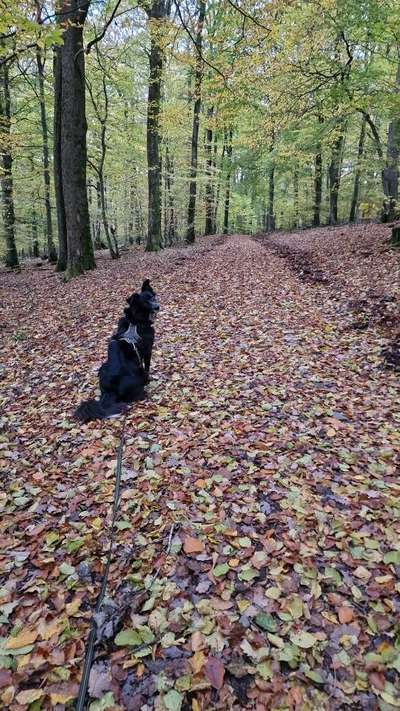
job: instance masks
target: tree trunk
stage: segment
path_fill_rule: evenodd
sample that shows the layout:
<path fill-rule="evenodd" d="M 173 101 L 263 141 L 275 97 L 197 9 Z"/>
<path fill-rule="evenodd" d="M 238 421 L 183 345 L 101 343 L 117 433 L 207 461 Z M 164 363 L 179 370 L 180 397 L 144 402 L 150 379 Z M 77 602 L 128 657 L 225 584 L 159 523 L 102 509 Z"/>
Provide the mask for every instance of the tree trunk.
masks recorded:
<path fill-rule="evenodd" d="M 101 212 L 101 203 L 100 186 L 98 178 L 96 184 L 96 202 L 97 210 L 96 208 L 95 231 L 95 235 L 94 240 L 95 248 L 100 250 L 104 248 L 104 245 L 101 238 L 101 222 L 100 218 Z"/>
<path fill-rule="evenodd" d="M 35 207 L 32 211 L 31 224 L 32 246 L 32 256 L 35 258 L 39 258 L 40 255 L 38 239 L 38 234 L 37 215 Z"/>
<path fill-rule="evenodd" d="M 390 221 L 395 218 L 396 208 L 396 204 L 398 200 L 399 160 L 400 146 L 400 119 L 397 117 L 390 122 L 388 129 L 386 166 L 383 171 L 383 183 L 386 205 L 384 205 L 385 215 L 385 221 Z M 398 64 L 396 78 L 396 93 L 400 93 L 400 47 L 398 47 Z"/>
<path fill-rule="evenodd" d="M 361 169 L 362 160 L 364 152 L 366 129 L 366 119 L 363 115 L 358 146 L 357 162 L 354 180 L 353 192 L 350 211 L 349 221 L 354 223 L 357 217 L 358 209 L 360 187 Z"/>
<path fill-rule="evenodd" d="M 174 172 L 174 163 L 169 150 L 168 143 L 166 143 L 165 161 L 166 197 L 166 210 L 167 216 L 165 237 L 167 245 L 171 246 L 174 243 L 176 235 L 176 225 L 175 206 L 173 190 Z"/>
<path fill-rule="evenodd" d="M 214 221 L 213 217 L 214 209 L 213 171 L 213 157 L 212 153 L 213 131 L 209 122 L 206 131 L 205 150 L 207 155 L 206 164 L 206 173 L 205 204 L 205 211 L 206 215 L 205 220 L 205 235 L 213 234 L 214 230 Z M 214 113 L 214 108 L 210 107 L 207 112 L 208 121 L 210 122 Z"/>
<path fill-rule="evenodd" d="M 330 225 L 335 225 L 338 221 L 338 199 L 340 186 L 342 153 L 344 144 L 344 128 L 342 125 L 339 130 L 340 131 L 333 145 L 331 161 L 329 167 L 329 216 L 328 221 Z"/>
<path fill-rule="evenodd" d="M 11 102 L 9 84 L 9 73 L 7 64 L 3 64 L 0 68 L 0 147 L 1 173 L 2 208 L 3 216 L 3 228 L 5 240 L 5 263 L 7 267 L 14 268 L 19 266 L 15 237 L 15 219 L 13 189 L 12 164 L 13 160 L 11 150 Z"/>
<path fill-rule="evenodd" d="M 273 160 L 272 154 L 274 147 L 274 133 L 272 139 L 270 146 L 270 156 L 271 154 L 268 181 L 269 190 L 268 195 L 268 206 L 266 218 L 266 231 L 270 232 L 275 230 L 274 198 L 275 185 L 274 181 L 275 167 L 274 158 Z"/>
<path fill-rule="evenodd" d="M 201 89 L 203 73 L 203 62 L 201 57 L 203 28 L 205 16 L 206 4 L 205 0 L 198 0 L 198 9 L 199 13 L 195 47 L 197 54 L 196 58 L 195 81 L 195 100 L 193 110 L 193 118 L 191 148 L 191 158 L 188 213 L 187 222 L 186 243 L 193 243 L 195 240 L 195 217 L 196 207 L 197 185 L 198 144 L 201 104 Z"/>
<path fill-rule="evenodd" d="M 293 177 L 294 201 L 294 227 L 297 229 L 299 226 L 299 176 L 298 167 L 296 166 L 294 170 Z"/>
<path fill-rule="evenodd" d="M 56 201 L 56 205 L 59 247 L 56 271 L 65 271 L 67 266 L 67 230 L 64 201 L 62 175 L 61 136 L 62 86 L 61 46 L 56 46 L 54 50 L 54 62 L 53 66 L 54 78 L 54 114 L 53 137 L 53 156 L 54 184 Z"/>
<path fill-rule="evenodd" d="M 49 156 L 49 147 L 48 134 L 47 117 L 45 101 L 44 82 L 44 62 L 41 54 L 41 50 L 37 48 L 36 57 L 38 76 L 40 113 L 42 133 L 42 156 L 43 170 L 44 192 L 44 197 L 46 217 L 46 231 L 48 258 L 51 263 L 57 263 L 57 253 L 53 239 L 53 231 L 50 196 L 50 179 Z"/>
<path fill-rule="evenodd" d="M 151 45 L 149 62 L 150 72 L 149 79 L 147 113 L 147 151 L 148 173 L 148 231 L 146 247 L 146 251 L 158 251 L 161 247 L 162 236 L 161 203 L 161 160 L 160 145 L 161 141 L 160 130 L 161 94 L 164 53 L 160 41 L 161 23 L 168 17 L 170 9 L 170 3 L 165 0 L 153 0 L 150 4 L 145 5 L 148 18 Z"/>
<path fill-rule="evenodd" d="M 229 218 L 230 198 L 231 184 L 232 162 L 232 141 L 233 133 L 231 128 L 229 134 L 225 141 L 226 146 L 227 166 L 226 180 L 225 189 L 224 208 L 224 212 L 223 233 L 228 235 L 229 231 Z"/>
<path fill-rule="evenodd" d="M 322 156 L 320 152 L 315 154 L 314 169 L 314 207 L 313 222 L 313 226 L 316 227 L 320 226 L 321 205 L 322 201 Z"/>
<path fill-rule="evenodd" d="M 396 248 L 400 248 L 400 227 L 394 227 L 392 230 L 392 236 L 391 234 L 390 244 L 391 246 Z"/>
<path fill-rule="evenodd" d="M 87 130 L 85 104 L 85 71 L 83 45 L 83 27 L 91 0 L 61 0 L 61 12 L 57 19 L 63 29 L 63 43 L 57 55 L 55 103 L 55 115 L 60 123 L 59 137 L 55 130 L 55 140 L 59 140 L 60 176 L 62 187 L 58 192 L 58 199 L 62 198 L 62 204 L 57 209 L 65 218 L 67 253 L 66 278 L 68 279 L 95 267 L 93 247 L 90 230 L 90 221 L 87 196 L 86 173 L 87 154 L 86 135 Z"/>
<path fill-rule="evenodd" d="M 225 159 L 227 147 L 226 143 L 227 139 L 227 134 L 224 130 L 224 137 L 221 156 L 220 163 L 220 168 L 217 183 L 215 200 L 214 213 L 214 218 L 215 232 L 217 232 L 218 222 L 218 215 L 220 199 L 222 183 L 223 181 L 223 171 L 225 163 Z"/>

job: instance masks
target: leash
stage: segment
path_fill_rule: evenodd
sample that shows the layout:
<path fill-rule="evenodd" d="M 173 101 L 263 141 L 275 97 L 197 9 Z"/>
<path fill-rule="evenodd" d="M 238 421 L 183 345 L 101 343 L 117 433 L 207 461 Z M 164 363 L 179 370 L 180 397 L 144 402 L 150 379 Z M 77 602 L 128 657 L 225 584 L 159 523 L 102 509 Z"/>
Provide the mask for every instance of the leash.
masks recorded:
<path fill-rule="evenodd" d="M 125 440 L 125 428 L 127 415 L 125 413 L 122 425 L 120 438 L 117 455 L 116 474 L 114 493 L 113 509 L 111 525 L 110 545 L 104 570 L 100 591 L 97 600 L 95 610 L 91 622 L 91 630 L 86 645 L 85 659 L 84 664 L 75 711 L 83 711 L 85 706 L 90 673 L 92 667 L 96 637 L 96 626 L 95 617 L 100 611 L 106 591 L 113 550 L 115 538 L 115 524 L 119 508 L 120 490 L 122 467 L 123 451 Z"/>

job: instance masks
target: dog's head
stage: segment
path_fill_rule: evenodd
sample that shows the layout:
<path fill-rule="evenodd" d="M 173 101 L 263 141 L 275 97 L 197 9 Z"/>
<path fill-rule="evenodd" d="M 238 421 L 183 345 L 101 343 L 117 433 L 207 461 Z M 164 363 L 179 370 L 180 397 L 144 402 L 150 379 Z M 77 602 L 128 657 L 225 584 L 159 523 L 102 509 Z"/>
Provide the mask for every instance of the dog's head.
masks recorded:
<path fill-rule="evenodd" d="M 143 283 L 140 292 L 136 292 L 130 296 L 127 300 L 129 307 L 126 311 L 129 318 L 133 323 L 146 322 L 153 322 L 160 308 L 155 292 L 151 286 L 150 282 L 147 278 Z"/>

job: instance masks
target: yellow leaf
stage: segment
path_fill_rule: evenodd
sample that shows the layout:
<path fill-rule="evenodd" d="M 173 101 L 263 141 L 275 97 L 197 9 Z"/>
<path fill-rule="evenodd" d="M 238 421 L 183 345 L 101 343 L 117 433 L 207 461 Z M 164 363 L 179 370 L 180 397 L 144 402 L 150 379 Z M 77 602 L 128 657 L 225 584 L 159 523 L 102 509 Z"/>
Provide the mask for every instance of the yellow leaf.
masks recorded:
<path fill-rule="evenodd" d="M 71 616 L 75 614 L 79 609 L 81 605 L 82 600 L 78 597 L 76 597 L 76 598 L 66 605 L 66 612 L 68 616 Z"/>
<path fill-rule="evenodd" d="M 64 629 L 66 625 L 66 621 L 65 618 L 55 618 L 48 623 L 43 622 L 39 624 L 38 628 L 40 635 L 43 640 L 48 640 L 52 637 L 56 635 L 58 636 Z"/>
<path fill-rule="evenodd" d="M 41 689 L 28 689 L 24 690 L 17 694 L 16 699 L 19 704 L 30 704 L 42 697 L 44 695 L 44 691 Z"/>
<path fill-rule="evenodd" d="M 251 603 L 247 600 L 239 600 L 237 601 L 237 605 L 238 607 L 240 612 L 243 614 L 244 611 L 249 607 Z"/>
<path fill-rule="evenodd" d="M 37 638 L 38 634 L 37 630 L 22 630 L 17 636 L 8 638 L 3 646 L 7 649 L 16 649 L 31 645 Z"/>
<path fill-rule="evenodd" d="M 190 659 L 189 661 L 194 673 L 195 674 L 199 673 L 202 669 L 205 664 L 206 660 L 206 657 L 203 651 L 197 651 Z"/>
<path fill-rule="evenodd" d="M 384 584 L 393 580 L 393 576 L 389 574 L 387 574 L 387 575 L 375 577 L 375 581 L 379 584 Z"/>

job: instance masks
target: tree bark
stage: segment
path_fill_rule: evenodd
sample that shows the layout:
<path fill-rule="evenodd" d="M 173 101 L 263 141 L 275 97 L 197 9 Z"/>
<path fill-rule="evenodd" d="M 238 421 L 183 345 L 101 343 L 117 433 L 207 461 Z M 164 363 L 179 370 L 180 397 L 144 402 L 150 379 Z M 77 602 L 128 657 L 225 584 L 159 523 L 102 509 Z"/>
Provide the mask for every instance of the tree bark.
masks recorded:
<path fill-rule="evenodd" d="M 386 166 L 383 171 L 383 185 L 386 202 L 384 206 L 386 221 L 390 221 L 394 219 L 396 211 L 396 204 L 398 200 L 399 163 L 400 143 L 400 119 L 397 117 L 390 122 L 388 129 Z M 400 47 L 398 47 L 398 64 L 396 76 L 396 93 L 400 93 Z"/>
<path fill-rule="evenodd" d="M 168 17 L 170 10 L 170 3 L 165 0 L 154 0 L 145 6 L 148 18 L 151 45 L 149 63 L 150 71 L 148 93 L 147 116 L 147 151 L 148 173 L 148 229 L 146 251 L 156 251 L 160 249 L 162 240 L 161 191 L 161 154 L 160 150 L 161 138 L 160 133 L 161 95 L 164 53 L 160 43 L 160 25 Z"/>
<path fill-rule="evenodd" d="M 330 225 L 335 225 L 338 221 L 338 199 L 340 186 L 342 153 L 344 144 L 344 127 L 340 126 L 338 135 L 333 144 L 331 160 L 329 167 L 329 216 L 328 221 Z"/>
<path fill-rule="evenodd" d="M 57 253 L 53 239 L 53 231 L 50 196 L 50 175 L 49 152 L 49 145 L 46 107 L 45 103 L 44 80 L 44 62 L 42 58 L 41 50 L 38 48 L 36 54 L 36 59 L 38 75 L 40 113 L 42 135 L 42 156 L 43 170 L 44 196 L 46 219 L 46 231 L 48 258 L 51 263 L 56 263 L 57 259 Z"/>
<path fill-rule="evenodd" d="M 66 278 L 69 279 L 95 267 L 93 247 L 91 238 L 86 179 L 87 150 L 86 137 L 87 129 L 85 103 L 85 70 L 83 46 L 83 28 L 91 0 L 62 0 L 57 19 L 63 29 L 63 44 L 59 49 L 56 59 L 55 115 L 60 123 L 59 135 L 55 130 L 55 140 L 59 140 L 59 157 L 61 164 L 56 166 L 60 169 L 61 189 L 56 191 L 57 199 L 63 203 L 56 208 L 65 218 L 67 254 Z"/>
<path fill-rule="evenodd" d="M 65 271 L 67 266 L 67 230 L 63 191 L 62 170 L 61 140 L 62 108 L 62 79 L 61 50 L 61 46 L 56 46 L 54 50 L 54 60 L 53 64 L 54 80 L 54 114 L 53 137 L 53 159 L 54 183 L 56 202 L 58 237 L 59 249 L 56 270 L 60 272 Z"/>
<path fill-rule="evenodd" d="M 225 141 L 226 147 L 227 164 L 227 168 L 225 188 L 224 211 L 223 234 L 229 234 L 229 220 L 230 198 L 231 184 L 232 162 L 232 141 L 233 133 L 231 128 Z"/>
<path fill-rule="evenodd" d="M 32 211 L 31 224 L 32 246 L 32 256 L 37 259 L 40 255 L 38 239 L 38 232 L 37 215 L 36 210 L 34 207 Z"/>
<path fill-rule="evenodd" d="M 271 232 L 275 230 L 274 198 L 275 186 L 274 180 L 275 170 L 275 164 L 273 159 L 272 154 L 274 147 L 274 135 L 273 133 L 270 148 L 270 153 L 271 157 L 270 160 L 270 165 L 268 177 L 268 206 L 266 218 L 266 231 Z"/>
<path fill-rule="evenodd" d="M 173 191 L 174 173 L 174 162 L 169 150 L 168 143 L 166 143 L 165 157 L 166 201 L 166 211 L 167 215 L 165 237 L 166 243 L 170 246 L 174 243 L 176 235 L 176 225 L 175 204 Z"/>
<path fill-rule="evenodd" d="M 364 153 L 366 130 L 366 118 L 363 114 L 358 145 L 357 161 L 354 179 L 353 193 L 350 210 L 349 221 L 354 223 L 357 217 L 359 200 L 361 169 L 362 160 Z"/>
<path fill-rule="evenodd" d="M 315 154 L 314 165 L 314 207 L 313 222 L 313 226 L 316 227 L 320 226 L 321 205 L 322 201 L 322 156 L 319 151 Z"/>
<path fill-rule="evenodd" d="M 294 170 L 293 177 L 294 201 L 294 227 L 297 229 L 299 226 L 299 176 L 298 167 L 296 166 Z"/>
<path fill-rule="evenodd" d="M 394 227 L 392 230 L 391 240 L 390 241 L 390 245 L 395 248 L 400 248 L 400 227 Z"/>
<path fill-rule="evenodd" d="M 206 131 L 205 149 L 207 157 L 206 162 L 206 176 L 205 199 L 205 235 L 209 235 L 214 233 L 214 221 L 213 217 L 214 211 L 214 201 L 213 178 L 213 157 L 212 153 L 213 131 L 210 122 L 212 120 L 214 112 L 214 108 L 210 107 L 207 112 L 207 117 L 209 122 Z"/>
<path fill-rule="evenodd" d="M 203 63 L 201 55 L 202 49 L 203 28 L 206 8 L 206 4 L 205 0 L 198 0 L 198 9 L 199 13 L 195 47 L 197 53 L 196 60 L 194 98 L 192 134 L 191 145 L 191 158 L 188 211 L 187 222 L 186 243 L 193 243 L 195 240 L 195 222 L 197 187 L 197 179 L 198 145 L 201 104 L 201 90 L 203 74 Z"/>
<path fill-rule="evenodd" d="M 11 101 L 9 83 L 9 72 L 7 64 L 3 64 L 0 68 L 0 146 L 1 176 L 2 207 L 3 217 L 3 227 L 5 242 L 5 263 L 7 267 L 14 268 L 19 266 L 15 237 L 15 220 L 12 167 L 13 160 L 12 156 L 10 138 L 11 140 Z"/>

